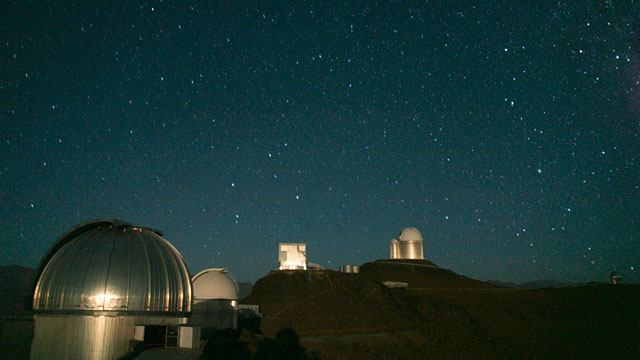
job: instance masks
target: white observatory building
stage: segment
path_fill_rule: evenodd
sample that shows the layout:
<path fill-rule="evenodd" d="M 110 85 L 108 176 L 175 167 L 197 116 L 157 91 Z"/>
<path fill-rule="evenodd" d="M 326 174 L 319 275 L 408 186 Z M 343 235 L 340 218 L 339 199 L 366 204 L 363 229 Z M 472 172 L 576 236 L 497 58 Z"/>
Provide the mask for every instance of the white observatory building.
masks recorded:
<path fill-rule="evenodd" d="M 407 227 L 399 234 L 398 239 L 392 239 L 390 246 L 390 259 L 424 259 L 423 252 L 423 239 L 419 230 L 413 227 Z"/>
<path fill-rule="evenodd" d="M 215 331 L 228 328 L 237 329 L 237 323 L 239 290 L 237 282 L 231 277 L 225 269 L 206 269 L 193 276 L 192 280 L 193 292 L 193 300 L 191 318 L 190 324 L 194 325 L 201 326 L 201 337 L 205 339 L 210 339 Z"/>
<path fill-rule="evenodd" d="M 126 354 L 139 329 L 144 330 L 145 342 L 150 335 L 159 336 L 160 341 L 177 341 L 178 325 L 187 323 L 192 301 L 192 289 L 188 270 L 179 252 L 162 236 L 162 232 L 113 219 L 96 219 L 76 225 L 60 237 L 51 247 L 38 266 L 32 306 L 34 311 L 34 333 L 30 355 L 30 359 L 116 359 Z"/>
<path fill-rule="evenodd" d="M 307 270 L 307 266 L 306 243 L 279 243 L 279 270 Z"/>

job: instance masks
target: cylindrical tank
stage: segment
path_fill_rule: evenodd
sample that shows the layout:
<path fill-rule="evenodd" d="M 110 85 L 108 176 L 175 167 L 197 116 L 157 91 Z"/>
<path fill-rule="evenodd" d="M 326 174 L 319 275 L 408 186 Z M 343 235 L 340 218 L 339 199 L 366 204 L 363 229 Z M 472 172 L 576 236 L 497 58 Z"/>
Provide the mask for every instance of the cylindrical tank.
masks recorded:
<path fill-rule="evenodd" d="M 340 266 L 340 272 L 345 273 L 357 273 L 359 269 L 359 267 L 354 265 L 346 264 Z"/>
<path fill-rule="evenodd" d="M 192 290 L 187 267 L 177 250 L 156 230 L 140 227 L 114 219 L 95 219 L 81 224 L 69 230 L 53 244 L 38 267 L 33 299 L 34 321 L 35 326 L 30 358 L 35 359 L 115 359 L 127 353 L 136 325 L 168 325 L 185 324 L 191 307 Z"/>
<path fill-rule="evenodd" d="M 390 245 L 390 257 L 391 259 L 395 259 L 399 257 L 398 240 L 396 239 L 392 239 Z"/>
<path fill-rule="evenodd" d="M 399 257 L 397 258 L 404 259 L 423 259 L 423 251 L 421 242 L 399 242 Z"/>

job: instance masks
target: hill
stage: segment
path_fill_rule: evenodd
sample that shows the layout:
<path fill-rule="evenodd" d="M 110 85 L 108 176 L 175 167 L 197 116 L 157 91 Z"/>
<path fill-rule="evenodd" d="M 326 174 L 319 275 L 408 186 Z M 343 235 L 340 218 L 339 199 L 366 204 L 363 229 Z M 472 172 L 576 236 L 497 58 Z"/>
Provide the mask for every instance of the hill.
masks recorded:
<path fill-rule="evenodd" d="M 13 265 L 0 267 L 0 353 L 3 359 L 26 359 L 29 355 L 29 349 L 33 332 L 33 322 L 31 318 L 32 312 L 26 308 L 31 299 L 31 291 L 36 274 L 35 269 Z"/>
<path fill-rule="evenodd" d="M 357 274 L 347 274 L 329 270 L 325 271 L 275 271 L 256 282 L 251 295 L 241 302 L 260 305 L 263 316 L 262 329 L 265 335 L 273 336 L 280 330 L 290 328 L 302 337 L 303 343 L 308 349 L 318 352 L 322 358 L 397 358 L 399 349 L 403 349 L 401 355 L 410 358 L 438 357 L 438 354 L 445 353 L 453 356 L 475 354 L 486 358 L 494 354 L 507 356 L 509 351 L 491 338 L 464 308 L 425 294 L 418 294 L 402 289 L 391 289 Z"/>
<path fill-rule="evenodd" d="M 555 287 L 561 287 L 580 286 L 585 284 L 574 283 L 568 282 L 562 282 L 546 279 L 548 280 L 538 280 L 525 282 L 523 283 L 505 282 L 494 280 L 489 280 L 486 282 L 500 287 L 504 287 L 524 289 L 535 289 Z"/>
<path fill-rule="evenodd" d="M 9 266 L 0 266 L 0 315 L 26 315 L 30 313 L 26 310 L 26 306 L 30 299 L 30 295 L 36 274 L 36 270 L 31 268 L 23 267 L 15 265 Z"/>
<path fill-rule="evenodd" d="M 598 285 L 558 288 L 532 289 L 516 289 L 500 287 L 465 277 L 425 262 L 376 261 L 362 265 L 360 274 L 347 274 L 330 271 L 274 271 L 256 283 L 251 294 L 243 303 L 260 304 L 263 315 L 262 331 L 272 337 L 280 330 L 290 328 L 299 336 L 302 346 L 319 358 L 334 359 L 404 358 L 408 359 L 491 358 L 495 359 L 514 358 L 635 358 L 640 337 L 640 285 Z M 400 281 L 409 283 L 408 289 L 388 289 L 380 281 Z"/>
<path fill-rule="evenodd" d="M 464 308 L 480 325 L 484 331 L 501 340 L 503 344 L 530 358 L 559 359 L 577 358 L 592 359 L 616 359 L 637 358 L 640 339 L 640 286 L 631 284 L 599 284 L 592 285 L 557 288 L 528 289 L 474 290 L 455 290 L 443 291 L 432 289 L 422 289 L 416 291 L 427 296 L 432 296 Z"/>
<path fill-rule="evenodd" d="M 238 282 L 239 292 L 239 296 L 240 298 L 244 298 L 250 295 L 253 285 L 252 283 L 244 282 Z"/>
<path fill-rule="evenodd" d="M 360 276 L 375 282 L 393 281 L 404 282 L 408 283 L 408 288 L 470 288 L 498 288 L 500 286 L 472 279 L 462 275 L 459 275 L 450 270 L 439 267 L 427 260 L 388 259 L 385 259 L 363 264 L 360 268 Z"/>
<path fill-rule="evenodd" d="M 382 260 L 361 265 L 361 274 L 349 274 L 332 271 L 274 271 L 258 281 L 242 303 L 259 304 L 263 315 L 261 328 L 265 335 L 273 337 L 285 331 L 299 337 L 301 345 L 317 359 L 450 359 L 459 358 L 474 359 L 535 358 L 554 359 L 577 358 L 593 359 L 608 358 L 637 358 L 640 339 L 640 286 L 631 284 L 592 284 L 583 286 L 518 289 L 498 286 L 469 278 L 439 267 L 428 261 Z M 17 266 L 0 267 L 0 304 L 5 318 L 0 324 L 0 349 L 7 358 L 27 356 L 32 330 L 32 323 L 20 319 L 27 314 L 24 308 L 36 270 Z M 408 288 L 386 288 L 382 281 L 408 282 Z"/>

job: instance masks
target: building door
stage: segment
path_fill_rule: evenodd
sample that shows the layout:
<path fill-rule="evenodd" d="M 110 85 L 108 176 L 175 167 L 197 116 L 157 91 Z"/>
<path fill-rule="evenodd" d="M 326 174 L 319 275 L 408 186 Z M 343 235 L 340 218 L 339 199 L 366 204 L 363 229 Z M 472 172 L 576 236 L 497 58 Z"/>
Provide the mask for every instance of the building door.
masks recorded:
<path fill-rule="evenodd" d="M 146 325 L 144 333 L 144 343 L 145 347 L 152 347 L 165 346 L 165 338 L 167 330 L 167 325 Z"/>

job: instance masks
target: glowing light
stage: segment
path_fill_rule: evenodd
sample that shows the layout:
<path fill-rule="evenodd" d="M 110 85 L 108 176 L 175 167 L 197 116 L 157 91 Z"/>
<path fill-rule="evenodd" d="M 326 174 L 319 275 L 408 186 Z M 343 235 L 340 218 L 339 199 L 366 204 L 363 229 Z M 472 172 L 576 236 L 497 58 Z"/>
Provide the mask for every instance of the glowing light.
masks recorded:
<path fill-rule="evenodd" d="M 90 302 L 94 304 L 97 308 L 102 309 L 110 309 L 116 306 L 116 301 L 121 298 L 117 295 L 106 293 L 102 294 L 96 295 L 90 297 Z"/>

